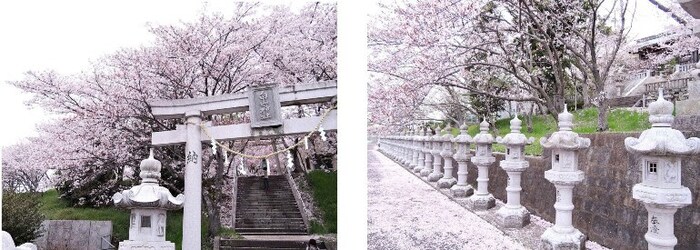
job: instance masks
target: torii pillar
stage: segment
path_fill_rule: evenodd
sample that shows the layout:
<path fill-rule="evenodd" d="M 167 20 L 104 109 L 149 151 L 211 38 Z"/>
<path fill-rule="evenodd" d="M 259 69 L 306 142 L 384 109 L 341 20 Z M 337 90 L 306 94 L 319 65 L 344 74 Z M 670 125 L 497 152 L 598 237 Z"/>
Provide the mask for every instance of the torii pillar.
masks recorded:
<path fill-rule="evenodd" d="M 202 121 L 202 113 L 198 110 L 194 110 L 186 112 L 186 119 L 187 123 L 186 128 L 187 133 L 186 150 L 186 163 L 184 180 L 186 184 L 184 191 L 186 199 L 184 200 L 183 222 L 190 222 L 193 224 L 183 223 L 183 231 L 182 249 L 201 249 L 201 229 L 202 203 L 202 170 L 201 157 L 202 153 L 201 130 L 199 125 Z"/>

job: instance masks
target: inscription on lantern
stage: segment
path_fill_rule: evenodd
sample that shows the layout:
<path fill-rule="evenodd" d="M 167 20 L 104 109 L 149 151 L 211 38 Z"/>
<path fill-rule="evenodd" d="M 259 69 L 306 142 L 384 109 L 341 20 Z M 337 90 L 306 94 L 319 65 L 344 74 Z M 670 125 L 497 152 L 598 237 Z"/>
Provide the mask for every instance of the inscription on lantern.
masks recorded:
<path fill-rule="evenodd" d="M 280 111 L 281 107 L 278 90 L 276 86 L 259 86 L 253 87 L 249 90 L 249 98 L 250 108 L 251 128 L 272 127 L 282 125 L 282 120 L 280 116 Z"/>
<path fill-rule="evenodd" d="M 652 227 L 648 230 L 651 232 L 655 234 L 658 234 L 659 228 L 659 222 L 657 217 L 656 216 L 652 216 L 650 220 Z"/>

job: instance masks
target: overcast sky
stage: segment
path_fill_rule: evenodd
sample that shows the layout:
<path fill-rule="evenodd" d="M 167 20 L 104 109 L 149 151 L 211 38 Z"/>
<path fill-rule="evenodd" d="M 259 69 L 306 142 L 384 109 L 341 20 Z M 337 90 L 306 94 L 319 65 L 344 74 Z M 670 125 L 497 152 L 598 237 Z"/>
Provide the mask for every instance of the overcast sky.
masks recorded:
<path fill-rule="evenodd" d="M 0 79 L 0 98 L 2 115 L 6 120 L 1 125 L 0 147 L 13 144 L 22 139 L 36 134 L 35 125 L 45 120 L 46 113 L 39 108 L 30 109 L 23 103 L 32 97 L 13 86 L 6 84 L 7 81 L 20 80 L 26 71 L 51 69 L 63 74 L 79 73 L 90 65 L 90 61 L 115 51 L 122 47 L 129 47 L 151 43 L 152 37 L 147 29 L 148 25 L 169 24 L 192 21 L 203 11 L 229 13 L 234 10 L 235 3 L 231 1 L 136 1 L 132 0 L 108 1 L 0 1 Z M 295 8 L 306 2 L 278 1 Z"/>
<path fill-rule="evenodd" d="M 192 21 L 205 9 L 203 1 L 136 1 L 132 0 L 112 1 L 30 1 L 0 1 L 0 80 L 0 92 L 1 110 L 4 120 L 0 126 L 0 147 L 13 144 L 26 137 L 36 135 L 35 125 L 45 120 L 45 112 L 38 108 L 30 109 L 23 104 L 31 97 L 14 87 L 6 85 L 6 81 L 21 80 L 25 71 L 52 69 L 62 74 L 76 73 L 86 68 L 90 61 L 123 47 L 136 46 L 149 43 L 152 37 L 147 30 L 147 24 L 170 24 L 182 21 Z M 661 32 L 666 25 L 672 24 L 672 20 L 645 0 L 638 0 L 637 9 L 632 35 L 639 38 Z M 231 12 L 235 3 L 228 1 L 210 1 L 206 3 L 206 11 Z M 362 2 L 373 12 L 371 2 Z"/>

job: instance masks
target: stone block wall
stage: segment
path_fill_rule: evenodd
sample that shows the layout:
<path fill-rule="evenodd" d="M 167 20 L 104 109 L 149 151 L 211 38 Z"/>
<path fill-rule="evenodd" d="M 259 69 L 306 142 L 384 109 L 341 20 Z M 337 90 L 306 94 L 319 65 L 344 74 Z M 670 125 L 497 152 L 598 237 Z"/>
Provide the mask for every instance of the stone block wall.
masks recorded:
<path fill-rule="evenodd" d="M 36 242 L 38 249 L 64 250 L 77 249 L 110 249 L 108 244 L 102 241 L 102 237 L 106 236 L 105 240 L 109 241 L 112 234 L 112 221 L 71 220 L 46 220 L 42 222 L 42 227 L 45 231 L 42 237 L 38 238 Z"/>
<path fill-rule="evenodd" d="M 625 151 L 624 142 L 625 137 L 638 137 L 640 133 L 599 133 L 581 136 L 592 139 L 591 147 L 579 153 L 579 168 L 585 172 L 585 180 L 574 188 L 574 201 L 575 208 L 573 212 L 574 226 L 589 237 L 589 239 L 610 248 L 619 249 L 646 249 L 647 244 L 643 237 L 647 230 L 647 213 L 642 203 L 632 198 L 632 186 L 641 181 L 641 170 L 636 167 L 638 158 Z M 700 156 L 683 157 L 682 166 L 682 184 L 690 189 L 693 195 L 693 203 L 689 206 L 679 209 L 675 216 L 675 234 L 678 239 L 677 249 L 700 249 Z M 531 166 L 522 174 L 522 193 L 521 202 L 531 213 L 551 222 L 555 220 L 555 186 L 544 178 L 544 171 L 551 169 L 550 152 L 545 151 L 542 157 L 526 157 Z M 497 162 L 489 170 L 489 191 L 497 198 L 506 202 L 507 173 L 498 166 L 500 160 L 504 160 L 504 154 L 496 154 Z M 477 168 L 470 162 L 468 182 L 476 187 Z M 458 168 L 454 168 L 454 177 Z M 687 134 L 686 136 L 699 136 Z"/>
<path fill-rule="evenodd" d="M 631 107 L 637 103 L 641 98 L 642 100 L 642 95 L 633 95 L 631 96 L 620 97 L 610 98 L 609 101 L 609 106 L 612 107 Z"/>

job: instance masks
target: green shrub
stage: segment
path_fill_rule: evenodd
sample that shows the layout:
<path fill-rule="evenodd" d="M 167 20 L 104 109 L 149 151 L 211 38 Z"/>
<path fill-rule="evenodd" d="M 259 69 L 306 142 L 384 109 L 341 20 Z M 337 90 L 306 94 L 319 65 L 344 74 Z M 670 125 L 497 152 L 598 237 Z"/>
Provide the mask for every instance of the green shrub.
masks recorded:
<path fill-rule="evenodd" d="M 309 185 L 311 188 L 314 201 L 320 209 L 323 217 L 323 225 L 314 225 L 315 223 L 311 221 L 311 229 L 312 233 L 337 233 L 337 172 L 332 171 L 328 172 L 322 170 L 311 171 L 308 175 L 309 179 Z"/>
<path fill-rule="evenodd" d="M 40 198 L 40 194 L 34 193 L 14 193 L 7 190 L 3 192 L 2 199 L 2 230 L 7 231 L 13 238 L 16 244 L 20 244 L 32 241 L 43 234 L 40 227 L 44 217 L 39 210 L 41 205 Z"/>

